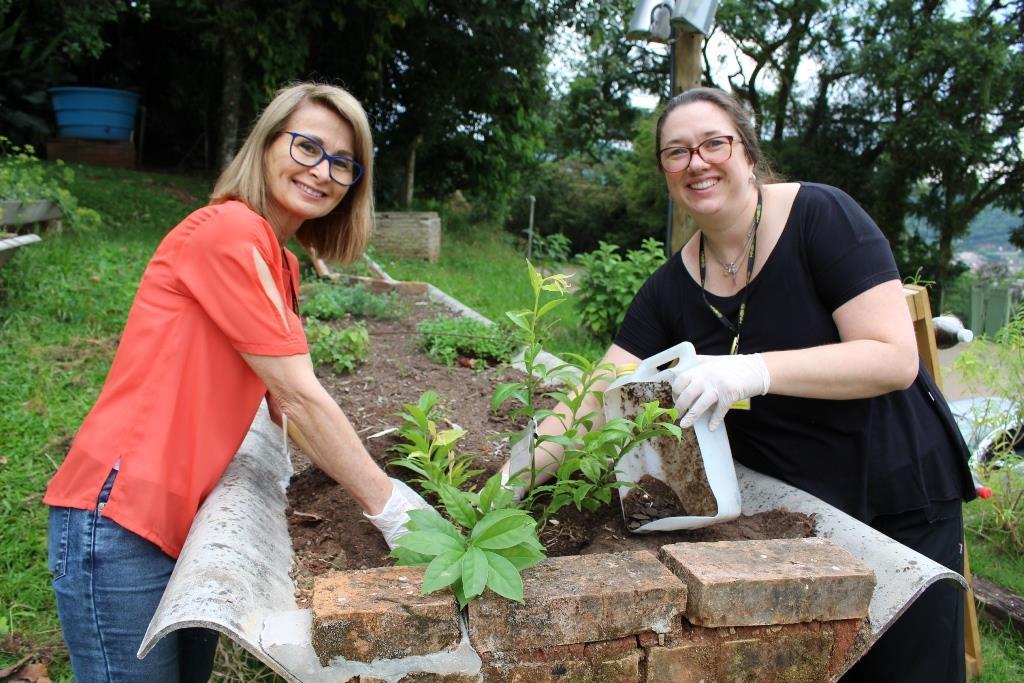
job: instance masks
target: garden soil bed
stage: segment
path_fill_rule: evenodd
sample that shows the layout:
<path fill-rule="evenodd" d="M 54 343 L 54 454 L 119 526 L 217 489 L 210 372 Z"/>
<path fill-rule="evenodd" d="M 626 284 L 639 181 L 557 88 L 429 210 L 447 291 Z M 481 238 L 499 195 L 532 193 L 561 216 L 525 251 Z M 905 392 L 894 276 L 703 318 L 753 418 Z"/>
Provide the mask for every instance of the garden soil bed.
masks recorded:
<path fill-rule="evenodd" d="M 496 470 L 507 457 L 507 440 L 500 435 L 520 428 L 503 412 L 495 415 L 490 409 L 492 390 L 498 383 L 509 380 L 514 369 L 486 367 L 481 362 L 463 358 L 451 368 L 434 362 L 417 349 L 417 323 L 439 315 L 452 315 L 447 309 L 424 298 L 403 297 L 408 314 L 397 320 L 366 320 L 371 343 L 370 358 L 352 374 L 336 375 L 328 367 L 317 368 L 319 378 L 344 411 L 375 460 L 384 465 L 390 475 L 407 480 L 409 472 L 386 465 L 396 454 L 389 450 L 398 442 L 395 433 L 380 434 L 401 424 L 396 415 L 405 403 L 415 403 L 422 392 L 432 388 L 438 395 L 446 418 L 467 431 L 459 451 L 477 454 L 474 466 L 486 470 L 480 481 Z M 299 588 L 299 604 L 306 604 L 313 577 L 329 571 L 376 567 L 392 564 L 383 539 L 344 490 L 311 465 L 294 446 L 291 453 L 295 471 L 288 489 L 288 523 L 295 553 L 294 577 Z M 814 533 L 813 517 L 780 509 L 697 530 L 636 535 L 627 531 L 619 504 L 613 504 L 595 513 L 581 513 L 570 507 L 557 513 L 540 535 L 550 555 L 569 555 L 646 549 L 656 553 L 660 546 L 676 542 L 809 537 Z"/>

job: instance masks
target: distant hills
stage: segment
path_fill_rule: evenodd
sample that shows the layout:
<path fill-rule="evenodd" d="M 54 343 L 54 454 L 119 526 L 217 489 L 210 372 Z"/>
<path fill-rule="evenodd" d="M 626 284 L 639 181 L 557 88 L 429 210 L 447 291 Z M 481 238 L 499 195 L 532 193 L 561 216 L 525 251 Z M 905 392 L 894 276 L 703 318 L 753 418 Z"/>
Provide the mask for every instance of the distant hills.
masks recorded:
<path fill-rule="evenodd" d="M 977 256 L 966 261 L 1006 261 L 1016 268 L 1024 267 L 1024 253 L 1009 243 L 1009 235 L 1012 230 L 1022 223 L 1021 216 L 999 208 L 988 208 L 980 213 L 971 224 L 971 229 L 967 236 L 954 242 L 953 248 L 956 255 L 970 253 Z M 930 241 L 937 240 L 937 234 L 931 227 L 922 224 L 918 226 L 921 236 Z"/>

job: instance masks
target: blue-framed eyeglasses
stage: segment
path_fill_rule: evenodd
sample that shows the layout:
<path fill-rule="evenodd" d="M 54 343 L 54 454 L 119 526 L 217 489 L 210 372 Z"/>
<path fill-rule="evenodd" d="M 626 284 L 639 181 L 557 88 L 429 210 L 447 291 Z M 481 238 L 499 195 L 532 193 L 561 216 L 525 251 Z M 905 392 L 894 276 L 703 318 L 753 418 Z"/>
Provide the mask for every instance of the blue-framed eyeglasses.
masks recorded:
<path fill-rule="evenodd" d="M 329 175 L 332 180 L 344 186 L 352 186 L 361 178 L 364 170 L 362 165 L 350 157 L 342 155 L 330 155 L 319 141 L 304 134 L 292 131 L 282 131 L 291 136 L 289 152 L 292 159 L 304 167 L 313 167 L 319 164 L 326 158 L 329 163 Z"/>

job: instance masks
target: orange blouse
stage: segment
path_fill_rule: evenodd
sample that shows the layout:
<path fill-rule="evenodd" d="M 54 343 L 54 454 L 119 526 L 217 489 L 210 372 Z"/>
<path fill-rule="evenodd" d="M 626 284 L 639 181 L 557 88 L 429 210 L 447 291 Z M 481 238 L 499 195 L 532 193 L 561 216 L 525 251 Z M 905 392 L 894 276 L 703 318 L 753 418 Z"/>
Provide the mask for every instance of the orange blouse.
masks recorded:
<path fill-rule="evenodd" d="M 194 211 L 164 238 L 144 272 L 107 380 L 97 401 L 81 427 L 66 458 L 49 485 L 43 502 L 50 505 L 92 509 L 103 483 L 119 458 L 119 474 L 102 514 L 157 545 L 170 556 L 177 558 L 198 508 L 215 485 L 239 447 L 268 388 L 239 354 L 283 356 L 309 353 L 299 317 L 288 306 L 298 288 L 298 264 L 295 255 L 281 248 L 269 223 L 241 202 L 229 201 Z M 256 252 L 268 266 L 287 310 L 284 320 L 261 284 L 255 266 Z"/>

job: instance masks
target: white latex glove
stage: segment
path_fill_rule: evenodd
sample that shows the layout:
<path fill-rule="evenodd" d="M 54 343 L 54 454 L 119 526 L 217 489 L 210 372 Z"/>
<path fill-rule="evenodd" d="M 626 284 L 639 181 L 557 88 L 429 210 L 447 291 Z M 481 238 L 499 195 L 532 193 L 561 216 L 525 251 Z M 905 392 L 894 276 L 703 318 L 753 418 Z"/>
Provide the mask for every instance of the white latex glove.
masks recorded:
<path fill-rule="evenodd" d="M 726 413 L 735 401 L 766 394 L 770 387 L 770 376 L 760 353 L 742 355 L 718 356 L 697 356 L 698 364 L 677 374 L 672 384 L 673 393 L 676 398 L 676 407 L 682 416 L 680 426 L 684 428 L 690 428 L 702 414 L 714 406 L 714 410 L 709 421 L 709 429 L 714 430 L 720 426 Z"/>
<path fill-rule="evenodd" d="M 391 494 L 382 511 L 376 515 L 363 514 L 382 534 L 389 547 L 394 549 L 396 540 L 409 531 L 404 527 L 409 519 L 408 514 L 410 510 L 419 509 L 428 510 L 432 508 L 426 501 L 403 482 L 395 478 L 391 478 L 393 486 Z"/>

